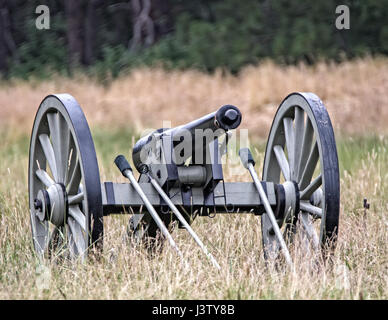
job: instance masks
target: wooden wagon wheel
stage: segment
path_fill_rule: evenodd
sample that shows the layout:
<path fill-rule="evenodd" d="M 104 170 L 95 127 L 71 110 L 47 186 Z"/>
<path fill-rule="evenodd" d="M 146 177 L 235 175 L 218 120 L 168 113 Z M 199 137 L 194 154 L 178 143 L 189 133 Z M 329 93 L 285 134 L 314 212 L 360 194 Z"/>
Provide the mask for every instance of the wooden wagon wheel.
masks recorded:
<path fill-rule="evenodd" d="M 293 181 L 298 187 L 300 203 L 298 212 L 291 212 L 278 220 L 278 224 L 282 228 L 285 239 L 291 242 L 298 230 L 305 235 L 315 249 L 327 245 L 334 249 L 338 231 L 340 190 L 338 160 L 334 133 L 328 113 L 321 100 L 315 95 L 311 93 L 293 93 L 286 97 L 278 109 L 271 128 L 266 149 L 263 170 L 263 180 L 278 183 Z M 263 244 L 265 257 L 277 256 L 279 249 L 279 244 L 273 232 L 271 224 L 267 215 L 263 214 L 261 219 Z"/>
<path fill-rule="evenodd" d="M 103 223 L 103 217 L 99 171 L 93 140 L 85 117 L 78 103 L 71 95 L 65 94 L 47 96 L 42 102 L 37 112 L 33 126 L 30 144 L 29 163 L 29 201 L 31 224 L 34 248 L 40 256 L 50 252 L 62 244 L 62 247 L 67 248 L 71 258 L 84 257 L 91 245 L 97 245 L 98 249 L 102 249 Z"/>

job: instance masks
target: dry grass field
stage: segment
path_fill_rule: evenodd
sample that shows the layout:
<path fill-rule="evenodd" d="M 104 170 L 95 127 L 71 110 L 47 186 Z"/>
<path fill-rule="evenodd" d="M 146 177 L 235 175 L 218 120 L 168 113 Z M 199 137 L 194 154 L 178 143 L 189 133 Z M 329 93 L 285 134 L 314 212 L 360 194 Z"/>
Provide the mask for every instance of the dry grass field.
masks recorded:
<path fill-rule="evenodd" d="M 92 80 L 79 75 L 71 79 L 55 77 L 49 81 L 14 81 L 10 83 L 0 83 L 0 299 L 353 299 L 388 299 L 388 58 L 371 59 L 367 58 L 343 63 L 339 65 L 321 63 L 313 67 L 301 66 L 285 67 L 266 62 L 259 66 L 246 68 L 236 77 L 220 71 L 210 75 L 194 71 L 165 71 L 161 69 L 141 69 L 103 86 Z M 27 177 L 29 137 L 34 116 L 41 100 L 49 93 L 69 92 L 78 100 L 88 119 L 96 146 L 102 181 L 124 181 L 113 164 L 114 157 L 121 152 L 129 157 L 135 136 L 148 127 L 160 128 L 163 120 L 171 121 L 173 126 L 186 122 L 210 112 L 225 104 L 235 104 L 244 113 L 241 128 L 248 128 L 251 141 L 254 145 L 258 165 L 263 161 L 266 138 L 277 107 L 285 96 L 293 91 L 308 91 L 316 93 L 325 103 L 335 127 L 341 174 L 341 206 L 338 244 L 331 264 L 324 264 L 316 257 L 307 255 L 297 246 L 291 251 L 296 265 L 294 270 L 274 268 L 271 264 L 266 266 L 262 251 L 260 220 L 252 215 L 218 215 L 214 218 L 200 217 L 194 221 L 193 227 L 223 268 L 219 272 L 206 260 L 188 234 L 182 230 L 174 231 L 173 236 L 192 268 L 188 268 L 179 263 L 174 252 L 166 245 L 162 253 L 150 259 L 143 248 L 125 238 L 129 215 L 110 216 L 104 219 L 104 252 L 100 260 L 89 259 L 86 263 L 62 261 L 56 258 L 39 262 L 33 250 L 29 218 Z M 238 167 L 226 169 L 226 179 L 232 180 L 231 170 Z M 370 204 L 368 211 L 363 208 L 364 197 Z M 249 181 L 246 173 L 238 179 Z"/>

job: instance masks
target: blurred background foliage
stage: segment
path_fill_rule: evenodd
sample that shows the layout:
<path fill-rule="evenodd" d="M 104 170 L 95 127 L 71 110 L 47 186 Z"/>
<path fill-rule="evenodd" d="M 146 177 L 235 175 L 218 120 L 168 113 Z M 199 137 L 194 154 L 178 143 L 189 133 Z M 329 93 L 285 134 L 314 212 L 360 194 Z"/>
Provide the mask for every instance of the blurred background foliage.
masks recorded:
<path fill-rule="evenodd" d="M 323 1 L 289 0 L 185 0 L 132 0 L 128 1 L 98 0 L 30 0 L 0 0 L 0 72 L 3 78 L 21 77 L 26 78 L 31 76 L 45 78 L 54 73 L 70 75 L 77 69 L 102 79 L 114 78 L 134 67 L 162 65 L 167 68 L 196 68 L 210 72 L 220 68 L 236 74 L 243 65 L 259 63 L 262 58 L 271 58 L 280 63 L 291 64 L 302 62 L 312 64 L 320 60 L 339 61 L 365 55 L 388 54 L 388 0 L 329 0 Z M 341 4 L 348 5 L 350 10 L 350 30 L 337 30 L 335 26 L 336 7 Z M 34 11 L 39 4 L 47 5 L 50 10 L 50 30 L 38 30 L 34 24 L 39 15 Z"/>

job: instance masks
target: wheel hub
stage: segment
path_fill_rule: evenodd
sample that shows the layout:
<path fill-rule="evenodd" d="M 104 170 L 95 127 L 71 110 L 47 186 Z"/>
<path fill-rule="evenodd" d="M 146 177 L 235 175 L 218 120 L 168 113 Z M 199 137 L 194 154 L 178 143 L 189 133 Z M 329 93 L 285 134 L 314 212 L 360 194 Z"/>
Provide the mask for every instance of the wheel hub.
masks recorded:
<path fill-rule="evenodd" d="M 58 227 L 63 225 L 65 221 L 68 211 L 68 198 L 65 186 L 61 183 L 57 183 L 52 185 L 46 190 L 39 190 L 37 196 L 37 197 L 34 201 L 34 207 L 36 211 L 36 216 L 42 221 L 49 221 Z"/>
<path fill-rule="evenodd" d="M 297 183 L 293 181 L 286 181 L 285 183 L 277 185 L 275 190 L 277 201 L 277 205 L 276 209 L 274 213 L 279 225 L 282 225 L 284 220 L 290 220 L 295 213 L 299 212 L 300 199 L 299 188 Z"/>

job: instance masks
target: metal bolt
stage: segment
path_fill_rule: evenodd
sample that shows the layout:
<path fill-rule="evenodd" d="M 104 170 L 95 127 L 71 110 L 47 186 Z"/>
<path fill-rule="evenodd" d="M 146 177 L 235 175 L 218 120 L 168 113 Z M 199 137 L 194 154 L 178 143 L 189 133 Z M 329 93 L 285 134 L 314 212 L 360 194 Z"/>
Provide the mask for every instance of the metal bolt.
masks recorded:
<path fill-rule="evenodd" d="M 149 168 L 146 164 L 142 164 L 139 168 L 139 170 L 142 174 L 146 174 L 149 170 Z"/>
<path fill-rule="evenodd" d="M 34 202 L 34 206 L 35 210 L 37 210 L 41 212 L 43 208 L 43 205 L 41 200 L 37 199 L 35 199 Z"/>
<path fill-rule="evenodd" d="M 190 185 L 185 184 L 181 186 L 183 187 L 182 188 L 184 192 L 186 192 L 190 191 L 191 188 Z"/>

